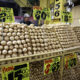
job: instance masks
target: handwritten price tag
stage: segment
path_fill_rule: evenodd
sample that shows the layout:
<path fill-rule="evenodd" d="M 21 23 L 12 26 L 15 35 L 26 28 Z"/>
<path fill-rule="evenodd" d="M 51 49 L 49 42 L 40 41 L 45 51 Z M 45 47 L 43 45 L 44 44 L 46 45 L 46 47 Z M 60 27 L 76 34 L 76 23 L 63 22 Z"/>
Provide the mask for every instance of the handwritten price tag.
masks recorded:
<path fill-rule="evenodd" d="M 15 65 L 7 66 L 3 66 L 2 69 L 2 80 L 29 80 L 29 63 L 24 64 L 17 65 L 13 66 Z"/>

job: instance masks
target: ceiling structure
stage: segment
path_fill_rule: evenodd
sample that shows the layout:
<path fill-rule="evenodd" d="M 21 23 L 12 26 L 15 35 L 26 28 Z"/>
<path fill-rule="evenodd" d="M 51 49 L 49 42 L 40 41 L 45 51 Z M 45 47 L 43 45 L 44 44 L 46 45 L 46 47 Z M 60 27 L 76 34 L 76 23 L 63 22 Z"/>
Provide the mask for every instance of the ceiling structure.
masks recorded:
<path fill-rule="evenodd" d="M 75 6 L 76 6 L 80 5 L 80 0 L 71 0 L 73 1 Z"/>

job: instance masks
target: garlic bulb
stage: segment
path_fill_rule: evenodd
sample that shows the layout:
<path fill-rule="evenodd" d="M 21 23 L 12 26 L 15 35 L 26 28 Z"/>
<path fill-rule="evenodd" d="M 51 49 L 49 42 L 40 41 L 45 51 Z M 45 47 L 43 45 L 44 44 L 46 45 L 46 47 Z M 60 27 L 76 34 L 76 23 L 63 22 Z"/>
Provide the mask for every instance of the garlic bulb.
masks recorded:
<path fill-rule="evenodd" d="M 6 45 L 6 41 L 1 41 L 1 45 Z"/>

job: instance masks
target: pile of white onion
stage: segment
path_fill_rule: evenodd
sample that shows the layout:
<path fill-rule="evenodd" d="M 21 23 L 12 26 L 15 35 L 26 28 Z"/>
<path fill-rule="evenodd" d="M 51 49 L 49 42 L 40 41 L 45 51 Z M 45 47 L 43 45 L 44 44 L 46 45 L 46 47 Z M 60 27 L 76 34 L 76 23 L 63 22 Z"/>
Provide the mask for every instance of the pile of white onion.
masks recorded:
<path fill-rule="evenodd" d="M 31 54 L 32 54 L 31 49 L 30 40 L 28 31 L 27 26 L 23 24 L 24 25 L 20 24 L 5 24 L 4 26 L 0 26 L 0 58 L 7 58 L 21 56 L 25 56 Z"/>

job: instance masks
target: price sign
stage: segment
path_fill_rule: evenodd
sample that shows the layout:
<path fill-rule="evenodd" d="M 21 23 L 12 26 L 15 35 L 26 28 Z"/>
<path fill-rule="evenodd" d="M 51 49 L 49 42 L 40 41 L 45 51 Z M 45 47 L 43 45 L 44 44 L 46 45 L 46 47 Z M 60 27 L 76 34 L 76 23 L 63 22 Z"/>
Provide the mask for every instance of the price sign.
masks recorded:
<path fill-rule="evenodd" d="M 49 21 L 51 20 L 50 8 L 44 8 L 42 11 L 41 15 L 41 19 Z"/>
<path fill-rule="evenodd" d="M 57 19 L 61 18 L 61 0 L 55 0 L 55 5 L 54 14 L 54 18 Z"/>
<path fill-rule="evenodd" d="M 12 8 L 0 7 L 0 22 L 6 22 L 6 23 L 10 22 L 14 22 L 14 18 L 13 9 Z"/>
<path fill-rule="evenodd" d="M 64 12 L 63 10 L 62 15 L 62 19 L 61 17 L 62 21 L 61 19 L 62 22 L 72 23 L 72 13 L 70 12 Z"/>
<path fill-rule="evenodd" d="M 44 61 L 44 75 L 46 75 L 59 70 L 60 68 L 60 57 L 55 57 L 57 58 L 49 59 Z"/>
<path fill-rule="evenodd" d="M 55 57 L 57 58 L 53 58 L 53 63 L 52 68 L 52 72 L 57 71 L 61 70 L 60 69 L 60 57 Z"/>
<path fill-rule="evenodd" d="M 33 16 L 34 20 L 41 20 L 41 18 L 42 8 L 38 6 L 34 6 L 33 9 Z"/>
<path fill-rule="evenodd" d="M 44 75 L 52 73 L 52 68 L 51 67 L 53 64 L 53 59 L 47 59 L 49 60 L 45 60 L 44 63 Z"/>
<path fill-rule="evenodd" d="M 50 8 L 46 8 L 42 9 L 42 8 L 38 6 L 34 6 L 36 7 L 33 7 L 33 16 L 34 20 L 51 20 Z"/>
<path fill-rule="evenodd" d="M 64 60 L 65 68 L 66 69 L 70 68 L 76 65 L 77 63 L 77 54 L 75 52 L 74 54 L 70 54 L 65 56 Z"/>
<path fill-rule="evenodd" d="M 26 64 L 15 65 L 7 66 L 3 66 L 2 69 L 2 80 L 29 80 L 29 63 L 24 63 Z"/>

